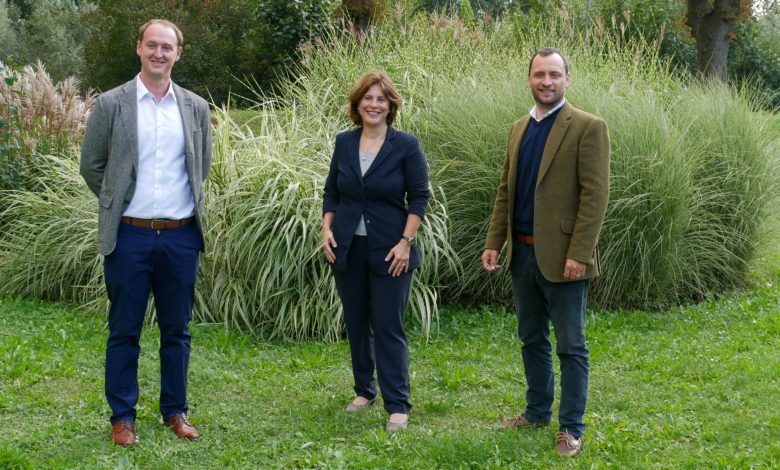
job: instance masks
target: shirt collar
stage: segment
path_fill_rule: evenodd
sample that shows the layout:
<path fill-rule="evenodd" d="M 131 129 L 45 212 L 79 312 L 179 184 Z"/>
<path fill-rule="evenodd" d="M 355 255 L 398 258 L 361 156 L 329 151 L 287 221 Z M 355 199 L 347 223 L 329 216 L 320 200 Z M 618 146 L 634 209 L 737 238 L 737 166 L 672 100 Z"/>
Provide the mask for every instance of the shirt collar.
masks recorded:
<path fill-rule="evenodd" d="M 542 118 L 537 120 L 536 117 L 536 104 L 530 109 L 529 113 L 532 118 L 538 122 L 543 120 L 560 109 L 566 102 L 565 96 L 556 106 L 542 116 Z"/>
<path fill-rule="evenodd" d="M 140 73 L 136 76 L 137 92 L 137 101 L 141 101 L 144 97 L 148 95 L 154 98 L 150 91 L 146 88 L 143 82 L 140 78 Z M 170 95 L 175 102 L 177 102 L 175 93 L 173 91 L 173 84 L 172 79 L 169 83 L 168 90 L 161 101 L 165 99 Z"/>

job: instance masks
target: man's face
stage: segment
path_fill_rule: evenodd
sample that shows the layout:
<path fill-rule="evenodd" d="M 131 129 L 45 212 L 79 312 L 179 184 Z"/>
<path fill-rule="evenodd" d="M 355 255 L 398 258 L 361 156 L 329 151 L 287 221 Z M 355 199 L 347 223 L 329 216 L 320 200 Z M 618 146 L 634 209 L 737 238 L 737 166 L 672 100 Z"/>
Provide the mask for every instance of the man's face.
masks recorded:
<path fill-rule="evenodd" d="M 566 72 L 563 58 L 557 54 L 552 54 L 547 56 L 537 55 L 533 60 L 528 78 L 528 83 L 537 106 L 547 108 L 555 105 L 564 97 L 566 88 L 570 84 L 569 76 Z"/>
<path fill-rule="evenodd" d="M 137 42 L 136 51 L 141 60 L 141 71 L 143 76 L 157 80 L 170 77 L 171 71 L 175 62 L 179 60 L 182 50 L 178 45 L 176 34 L 172 28 L 162 24 L 154 23 L 145 30 L 142 40 Z"/>

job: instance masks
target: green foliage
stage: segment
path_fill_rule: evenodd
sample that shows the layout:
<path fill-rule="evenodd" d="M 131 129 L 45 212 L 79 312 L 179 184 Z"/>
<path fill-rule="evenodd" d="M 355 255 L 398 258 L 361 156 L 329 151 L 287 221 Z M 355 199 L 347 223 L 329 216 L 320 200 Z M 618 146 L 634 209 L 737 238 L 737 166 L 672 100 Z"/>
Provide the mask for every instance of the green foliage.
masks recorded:
<path fill-rule="evenodd" d="M 505 305 L 511 302 L 508 274 L 490 275 L 482 271 L 479 260 L 502 166 L 509 126 L 532 106 L 525 77 L 528 58 L 541 45 L 558 44 L 570 58 L 573 81 L 567 96 L 575 106 L 605 118 L 611 130 L 613 163 L 610 202 L 602 236 L 604 275 L 593 283 L 591 299 L 602 305 L 655 306 L 698 299 L 741 286 L 756 245 L 766 231 L 762 222 L 777 208 L 780 142 L 771 116 L 752 111 L 748 93 L 720 86 L 675 81 L 650 46 L 628 40 L 619 44 L 606 39 L 615 31 L 596 31 L 587 44 L 568 20 L 485 31 L 468 28 L 460 20 L 421 16 L 395 18 L 375 28 L 360 47 L 354 37 L 335 32 L 304 49 L 303 62 L 294 81 L 285 82 L 284 94 L 273 101 L 258 95 L 255 116 L 247 125 L 234 122 L 230 109 L 217 112 L 214 169 L 207 183 L 206 252 L 197 292 L 196 318 L 277 337 L 338 339 L 342 331 L 339 305 L 320 246 L 321 192 L 336 133 L 350 127 L 343 108 L 351 84 L 368 68 L 386 69 L 405 99 L 396 125 L 419 136 L 430 165 L 434 197 L 419 238 L 425 264 L 416 277 L 409 309 L 424 336 L 436 318 L 440 301 Z M 19 193 L 9 195 L 5 217 L 14 223 L 0 239 L 0 285 L 6 294 L 72 299 L 85 303 L 102 299 L 94 235 L 97 203 L 80 180 L 74 160 L 56 159 L 60 181 L 40 180 L 46 195 Z"/>
<path fill-rule="evenodd" d="M 357 415 L 342 411 L 353 396 L 348 344 L 266 342 L 213 325 L 194 324 L 189 379 L 190 418 L 204 436 L 197 444 L 182 442 L 161 424 L 156 401 L 159 391 L 158 331 L 151 325 L 142 335 L 139 368 L 138 445 L 131 449 L 117 449 L 109 439 L 108 409 L 102 385 L 106 331 L 104 318 L 67 305 L 5 300 L 0 305 L 0 468 L 156 468 L 169 462 L 195 462 L 198 468 L 632 468 L 702 468 L 760 468 L 773 468 L 780 459 L 780 419 L 777 409 L 780 333 L 778 259 L 776 249 L 770 273 L 753 292 L 708 299 L 699 305 L 662 312 L 624 311 L 588 311 L 588 337 L 591 354 L 590 395 L 586 415 L 585 452 L 574 461 L 561 461 L 552 450 L 557 424 L 543 429 L 496 431 L 498 414 L 510 415 L 522 410 L 525 387 L 514 315 L 504 310 L 443 310 L 439 330 L 428 342 L 410 341 L 410 367 L 413 410 L 408 431 L 391 436 L 382 431 L 387 415 L 380 405 Z"/>
<path fill-rule="evenodd" d="M 88 19 L 93 28 L 86 47 L 86 84 L 104 90 L 117 86 L 138 73 L 139 64 L 135 49 L 138 28 L 150 18 L 164 18 L 173 21 L 182 30 L 184 37 L 184 51 L 181 60 L 174 66 L 172 77 L 177 83 L 219 103 L 226 102 L 230 93 L 239 96 L 251 97 L 255 88 L 266 90 L 294 63 L 300 43 L 319 31 L 326 24 L 335 4 L 335 0 L 311 0 L 290 2 L 283 0 L 240 0 L 228 2 L 217 2 L 210 0 L 196 0 L 181 6 L 179 0 L 164 0 L 157 2 L 104 2 Z"/>
<path fill-rule="evenodd" d="M 0 60 L 11 55 L 16 63 L 31 64 L 42 61 L 50 74 L 56 80 L 63 80 L 70 76 L 79 76 L 84 68 L 83 48 L 89 26 L 82 22 L 82 17 L 95 9 L 94 4 L 88 1 L 60 0 L 36 0 L 19 6 L 15 4 L 10 10 L 6 1 L 0 8 Z"/>
<path fill-rule="evenodd" d="M 0 4 L 0 60 L 7 60 L 7 58 L 18 51 L 16 31 L 13 28 L 12 23 L 15 19 L 9 10 L 7 2 L 3 1 Z"/>
<path fill-rule="evenodd" d="M 468 12 L 464 8 L 470 9 L 472 13 L 476 13 L 480 15 L 490 14 L 494 18 L 512 9 L 513 5 L 513 0 L 412 0 L 415 5 L 416 10 L 431 13 L 450 14 L 454 16 L 459 14 L 462 19 L 468 20 Z M 469 3 L 465 7 L 464 3 Z M 520 1 L 521 5 L 525 2 Z"/>
<path fill-rule="evenodd" d="M 754 21 L 741 25 L 738 31 L 737 38 L 730 51 L 730 64 L 729 73 L 731 78 L 739 82 L 747 82 L 761 93 L 762 97 L 760 103 L 772 109 L 780 109 L 780 52 L 777 46 L 780 42 L 780 6 L 759 17 Z"/>

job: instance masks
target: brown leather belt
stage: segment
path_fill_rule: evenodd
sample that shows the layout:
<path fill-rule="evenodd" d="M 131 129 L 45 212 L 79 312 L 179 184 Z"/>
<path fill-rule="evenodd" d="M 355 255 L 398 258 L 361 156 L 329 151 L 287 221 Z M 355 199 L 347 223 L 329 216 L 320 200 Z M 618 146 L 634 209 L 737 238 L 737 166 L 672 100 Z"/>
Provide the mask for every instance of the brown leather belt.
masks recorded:
<path fill-rule="evenodd" d="M 523 243 L 527 245 L 534 245 L 534 240 L 533 235 L 530 235 L 517 232 L 513 232 L 513 239 L 516 241 Z"/>
<path fill-rule="evenodd" d="M 157 230 L 178 228 L 189 224 L 196 220 L 194 216 L 183 219 L 176 220 L 160 219 L 146 219 L 122 216 L 121 219 L 122 223 L 138 227 L 149 228 Z"/>

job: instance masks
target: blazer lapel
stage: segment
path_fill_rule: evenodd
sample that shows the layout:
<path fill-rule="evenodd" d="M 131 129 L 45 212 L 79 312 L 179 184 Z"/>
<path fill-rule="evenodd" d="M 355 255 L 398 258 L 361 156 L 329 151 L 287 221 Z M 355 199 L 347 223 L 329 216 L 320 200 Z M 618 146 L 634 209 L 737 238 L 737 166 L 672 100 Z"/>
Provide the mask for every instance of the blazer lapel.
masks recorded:
<path fill-rule="evenodd" d="M 183 127 L 185 150 L 185 162 L 188 173 L 192 179 L 192 169 L 194 162 L 194 148 L 192 140 L 192 133 L 194 118 L 192 100 L 178 85 L 172 84 L 178 107 L 180 111 Z"/>
<path fill-rule="evenodd" d="M 118 100 L 120 109 L 120 113 L 124 122 L 125 128 L 127 134 L 128 152 L 132 157 L 133 166 L 137 171 L 138 163 L 138 147 L 137 110 L 137 88 L 136 83 L 137 77 L 124 85 L 122 94 L 120 94 Z"/>
<path fill-rule="evenodd" d="M 552 127 L 545 146 L 539 170 L 536 184 L 538 185 L 543 178 L 549 168 L 556 153 L 570 124 L 572 113 L 570 105 L 567 102 L 561 109 Z"/>
<path fill-rule="evenodd" d="M 359 143 L 362 130 L 361 128 L 357 128 L 351 133 L 347 148 L 347 160 L 348 164 L 358 181 L 362 180 L 359 158 Z"/>
<path fill-rule="evenodd" d="M 367 177 L 371 172 L 375 171 L 376 168 L 382 164 L 382 163 L 393 150 L 392 140 L 397 136 L 397 131 L 392 127 L 388 127 L 388 128 L 385 140 L 380 149 L 376 157 L 369 168 L 367 170 L 363 178 Z"/>

